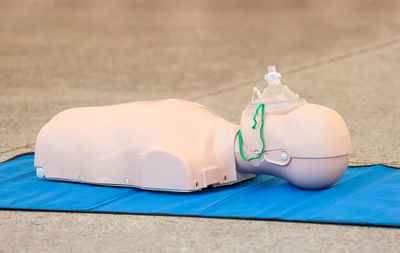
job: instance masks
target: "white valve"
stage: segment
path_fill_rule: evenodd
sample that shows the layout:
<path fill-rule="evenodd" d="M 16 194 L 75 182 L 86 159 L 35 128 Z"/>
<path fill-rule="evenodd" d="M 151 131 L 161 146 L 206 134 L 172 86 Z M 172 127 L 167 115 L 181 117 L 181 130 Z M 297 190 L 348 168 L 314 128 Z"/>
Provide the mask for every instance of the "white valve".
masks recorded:
<path fill-rule="evenodd" d="M 291 91 L 286 85 L 282 84 L 280 80 L 282 76 L 276 69 L 275 65 L 269 65 L 267 68 L 267 73 L 264 77 L 268 84 L 261 94 L 259 90 L 255 86 L 253 89 L 253 93 L 251 102 L 252 106 L 259 104 L 265 104 L 265 110 L 268 112 L 280 111 L 284 111 L 289 110 L 297 106 L 307 103 L 304 99 L 302 99 L 296 94 Z"/>
<path fill-rule="evenodd" d="M 280 80 L 281 76 L 281 74 L 276 71 L 276 69 L 275 65 L 269 65 L 267 68 L 267 74 L 265 75 L 265 79 L 267 82 L 269 86 L 276 86 L 281 84 Z"/>

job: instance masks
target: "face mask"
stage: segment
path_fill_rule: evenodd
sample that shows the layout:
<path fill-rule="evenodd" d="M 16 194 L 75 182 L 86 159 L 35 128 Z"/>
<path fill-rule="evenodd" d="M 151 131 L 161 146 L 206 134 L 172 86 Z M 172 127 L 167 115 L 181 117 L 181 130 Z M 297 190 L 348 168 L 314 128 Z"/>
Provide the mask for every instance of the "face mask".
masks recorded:
<path fill-rule="evenodd" d="M 267 87 L 264 89 L 262 94 L 255 86 L 253 89 L 253 94 L 251 102 L 247 106 L 242 115 L 242 120 L 248 121 L 249 117 L 253 119 L 253 124 L 251 128 L 246 128 L 246 136 L 256 137 L 253 135 L 259 135 L 259 139 L 261 143 L 260 149 L 254 149 L 255 156 L 246 158 L 244 154 L 243 147 L 244 143 L 242 133 L 240 130 L 238 134 L 240 153 L 243 160 L 248 161 L 260 158 L 263 154 L 265 147 L 265 143 L 263 137 L 264 117 L 266 117 L 266 113 L 283 113 L 291 110 L 296 107 L 308 103 L 303 99 L 301 99 L 298 95 L 294 93 L 285 85 L 281 84 L 280 77 L 281 79 L 281 74 L 277 72 L 275 66 L 273 65 L 267 67 L 268 72 L 265 76 L 265 80 L 267 81 Z M 258 115 L 260 115 L 260 120 L 257 122 Z M 260 127 L 257 129 L 257 124 Z"/>

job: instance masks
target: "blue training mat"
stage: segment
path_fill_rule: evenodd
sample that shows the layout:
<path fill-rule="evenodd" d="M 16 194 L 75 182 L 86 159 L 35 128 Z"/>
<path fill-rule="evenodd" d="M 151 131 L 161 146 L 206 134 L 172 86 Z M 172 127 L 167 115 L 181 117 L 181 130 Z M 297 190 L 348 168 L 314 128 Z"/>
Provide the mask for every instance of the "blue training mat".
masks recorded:
<path fill-rule="evenodd" d="M 34 155 L 28 154 L 0 164 L 0 209 L 47 210 L 149 214 L 238 218 L 253 219 L 305 221 L 312 222 L 362 224 L 367 225 L 400 226 L 400 170 L 380 165 L 364 167 L 349 167 L 346 173 L 336 185 L 328 189 L 315 191 L 298 189 L 285 181 L 275 177 L 260 175 L 255 178 L 235 185 L 216 188 L 209 188 L 195 193 L 175 193 L 155 192 L 129 188 L 112 187 L 75 183 L 50 181 L 38 179 L 33 165 Z"/>

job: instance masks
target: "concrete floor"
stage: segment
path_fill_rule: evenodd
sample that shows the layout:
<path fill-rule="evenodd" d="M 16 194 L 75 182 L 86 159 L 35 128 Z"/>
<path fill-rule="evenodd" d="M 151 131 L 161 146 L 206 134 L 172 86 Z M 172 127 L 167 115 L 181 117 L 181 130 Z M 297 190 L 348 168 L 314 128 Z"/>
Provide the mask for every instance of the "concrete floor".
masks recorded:
<path fill-rule="evenodd" d="M 33 252 L 167 252 L 398 252 L 400 237 L 399 229 L 295 223 L 216 219 L 126 215 L 98 214 L 15 212 L 4 211 L 1 216 L 0 231 L 1 236 L 0 252 L 26 251 Z"/>
<path fill-rule="evenodd" d="M 58 112 L 70 107 L 119 103 L 138 100 L 166 98 L 181 98 L 193 100 L 206 105 L 231 121 L 238 122 L 242 108 L 249 102 L 252 86 L 264 87 L 263 76 L 267 64 L 276 64 L 284 76 L 283 82 L 310 102 L 327 105 L 340 113 L 348 124 L 354 146 L 350 164 L 357 165 L 380 163 L 400 167 L 400 94 L 398 69 L 400 60 L 400 3 L 393 1 L 265 1 L 132 1 L 118 0 L 111 3 L 100 1 L 0 1 L 0 162 L 23 152 L 33 151 L 36 135 L 42 125 Z M 4 212 L 0 213 L 0 251 L 148 251 L 307 251 L 375 251 L 396 252 L 400 247 L 400 230 L 392 229 L 273 222 L 120 215 L 19 212 Z"/>
<path fill-rule="evenodd" d="M 78 1 L 12 2 L 0 2 L 0 137 L 0 162 L 17 154 L 33 150 L 38 130 L 56 113 L 71 107 L 120 103 L 138 100 L 168 98 L 184 98 L 203 103 L 233 122 L 238 122 L 241 111 L 249 101 L 252 87 L 256 85 L 260 88 L 264 87 L 263 75 L 268 64 L 275 63 L 284 75 L 283 81 L 308 101 L 324 104 L 338 111 L 346 121 L 353 139 L 354 149 L 351 159 L 351 165 L 383 163 L 399 167 L 399 146 L 400 105 L 397 73 L 400 57 L 398 52 L 400 23 L 398 18 L 400 3 L 393 1 L 364 2 L 346 1 L 322 4 L 318 1 L 306 1 L 301 4 L 290 1 L 275 2 L 247 1 L 145 1 L 115 1 L 111 4 L 99 1 Z"/>

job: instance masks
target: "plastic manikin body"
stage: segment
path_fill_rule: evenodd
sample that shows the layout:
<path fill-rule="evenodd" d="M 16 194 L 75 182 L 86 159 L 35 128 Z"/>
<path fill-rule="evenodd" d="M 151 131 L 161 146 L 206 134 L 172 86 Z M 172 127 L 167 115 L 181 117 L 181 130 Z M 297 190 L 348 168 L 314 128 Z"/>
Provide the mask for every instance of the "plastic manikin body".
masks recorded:
<path fill-rule="evenodd" d="M 38 177 L 55 180 L 65 180 L 88 183 L 137 187 L 146 189 L 172 191 L 196 191 L 211 185 L 216 186 L 234 183 L 252 177 L 256 174 L 268 174 L 280 177 L 299 187 L 309 189 L 318 189 L 332 185 L 342 176 L 348 166 L 348 157 L 351 152 L 351 143 L 349 134 L 343 119 L 334 111 L 326 107 L 305 102 L 280 83 L 280 74 L 276 72 L 274 67 L 269 67 L 269 72 L 266 76 L 269 85 L 262 94 L 255 88 L 252 100 L 243 112 L 240 126 L 230 123 L 199 104 L 182 100 L 147 101 L 107 106 L 75 108 L 59 113 L 42 128 L 37 138 L 35 161 Z"/>

